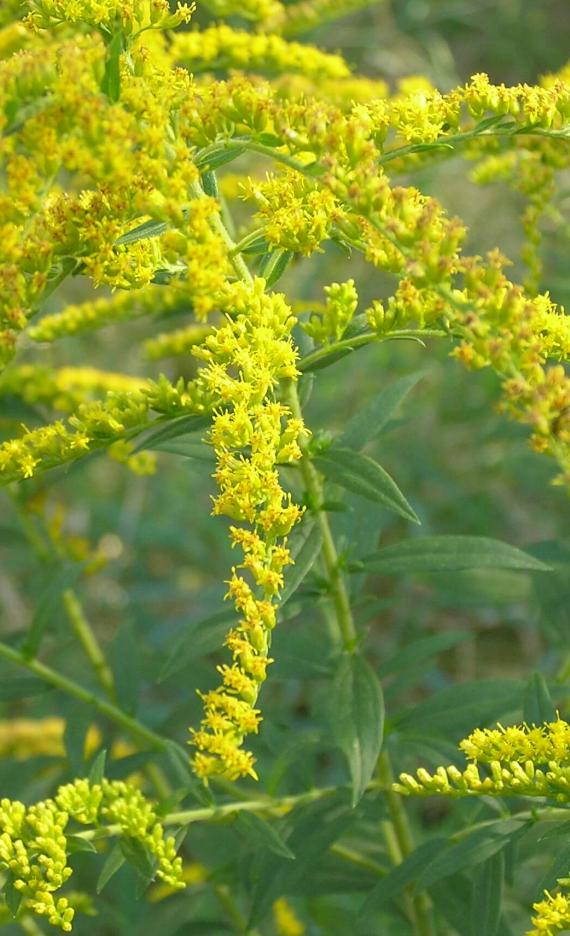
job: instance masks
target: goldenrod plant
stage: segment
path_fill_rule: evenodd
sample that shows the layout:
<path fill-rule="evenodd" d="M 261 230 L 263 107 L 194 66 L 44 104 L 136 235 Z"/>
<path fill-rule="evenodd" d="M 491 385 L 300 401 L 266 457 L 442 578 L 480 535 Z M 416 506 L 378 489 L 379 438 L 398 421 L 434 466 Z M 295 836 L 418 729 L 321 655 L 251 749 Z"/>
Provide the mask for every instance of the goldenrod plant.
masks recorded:
<path fill-rule="evenodd" d="M 12 556 L 0 572 L 0 601 L 6 620 L 0 645 L 0 749 L 8 769 L 0 768 L 0 922 L 7 932 L 42 933 L 47 925 L 84 934 L 156 932 L 174 934 L 496 936 L 559 933 L 570 927 L 568 808 L 570 801 L 567 618 L 569 543 L 556 535 L 570 485 L 570 323 L 562 305 L 564 272 L 549 280 L 557 248 L 567 252 L 570 155 L 570 70 L 562 60 L 530 81 L 492 80 L 483 70 L 455 82 L 368 65 L 359 75 L 354 47 L 339 49 L 353 22 L 378 42 L 416 7 L 363 0 L 204 0 L 196 4 L 155 0 L 11 0 L 0 9 L 0 475 L 6 505 L 0 533 Z M 411 430 L 401 473 L 424 481 L 408 496 L 374 455 L 391 430 L 400 431 L 399 406 L 422 380 L 435 439 L 441 412 L 487 394 L 453 451 L 466 477 L 437 489 L 435 466 L 418 476 L 422 431 Z M 516 234 L 505 239 L 497 210 L 480 226 L 467 209 L 465 221 L 447 207 L 459 176 L 464 187 L 497 185 Z M 511 510 L 500 539 L 496 507 L 479 523 L 476 491 L 489 466 L 475 454 L 487 425 L 500 454 L 486 448 Z M 467 644 L 517 619 L 515 670 L 458 655 Z M 462 390 L 434 400 L 428 366 L 445 367 L 446 355 L 476 374 L 459 377 Z M 438 814 L 416 809 L 412 796 L 462 800 Z M 460 767 L 453 742 L 470 730 L 460 749 L 471 763 Z M 463 507 L 453 514 L 454 489 L 464 483 Z M 519 445 L 519 427 L 523 425 L 534 454 Z"/>

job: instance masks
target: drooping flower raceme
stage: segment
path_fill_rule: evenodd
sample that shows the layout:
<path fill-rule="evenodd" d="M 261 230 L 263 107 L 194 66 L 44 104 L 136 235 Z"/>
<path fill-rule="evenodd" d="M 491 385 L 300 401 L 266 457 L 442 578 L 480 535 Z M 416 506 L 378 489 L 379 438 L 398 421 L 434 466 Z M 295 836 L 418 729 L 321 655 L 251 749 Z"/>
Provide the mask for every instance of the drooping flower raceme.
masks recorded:
<path fill-rule="evenodd" d="M 209 437 L 217 456 L 216 480 L 219 492 L 214 499 L 213 513 L 231 518 L 230 532 L 233 545 L 242 553 L 242 560 L 232 569 L 227 596 L 234 604 L 240 619 L 225 641 L 232 654 L 232 664 L 218 667 L 223 685 L 202 695 L 206 713 L 199 730 L 192 732 L 192 741 L 197 750 L 193 760 L 195 772 L 204 779 L 215 774 L 234 779 L 247 774 L 255 777 L 253 754 L 242 749 L 244 736 L 257 731 L 261 713 L 254 707 L 269 664 L 270 635 L 275 625 L 284 568 L 292 561 L 286 545 L 288 535 L 303 513 L 281 486 L 277 465 L 301 458 L 298 440 L 305 428 L 276 397 L 279 381 L 296 379 L 296 352 L 290 336 L 295 319 L 283 296 L 266 292 L 264 279 L 256 279 L 252 286 L 241 282 L 227 288 L 223 301 L 228 314 L 226 324 L 212 332 L 194 353 L 208 364 L 200 375 L 210 392 L 220 400 Z"/>

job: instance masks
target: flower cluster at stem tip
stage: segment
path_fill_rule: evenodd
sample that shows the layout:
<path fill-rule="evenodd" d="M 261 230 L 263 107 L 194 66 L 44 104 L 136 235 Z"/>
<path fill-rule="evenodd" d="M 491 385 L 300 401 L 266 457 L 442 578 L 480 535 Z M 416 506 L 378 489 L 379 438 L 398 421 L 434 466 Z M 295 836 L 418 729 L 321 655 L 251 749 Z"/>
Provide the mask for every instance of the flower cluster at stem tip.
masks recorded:
<path fill-rule="evenodd" d="M 461 742 L 459 747 L 470 762 L 464 771 L 454 766 L 440 767 L 431 775 L 425 768 L 418 769 L 415 776 L 401 773 L 393 791 L 405 796 L 422 796 L 439 795 L 452 797 L 493 796 L 541 797 L 563 804 L 570 803 L 570 724 L 558 717 L 555 721 L 539 726 L 499 726 L 495 729 L 478 729 Z M 526 936 L 552 936 L 566 929 L 570 923 L 570 895 L 561 891 L 554 894 L 546 891 L 544 899 L 534 904 L 533 928 Z M 570 874 L 568 878 L 559 878 L 557 884 L 560 889 L 570 888 Z"/>
<path fill-rule="evenodd" d="M 6 799 L 0 800 L 0 867 L 9 873 L 11 886 L 26 908 L 47 919 L 49 923 L 67 932 L 71 932 L 74 909 L 67 898 L 56 894 L 73 874 L 68 862 L 70 848 L 67 838 L 69 824 L 97 827 L 100 823 L 117 826 L 116 834 L 137 842 L 147 853 L 155 875 L 173 888 L 184 887 L 181 858 L 177 857 L 174 838 L 166 836 L 152 806 L 135 786 L 124 782 L 102 779 L 100 783 L 78 780 L 60 787 L 53 798 L 29 806 Z"/>

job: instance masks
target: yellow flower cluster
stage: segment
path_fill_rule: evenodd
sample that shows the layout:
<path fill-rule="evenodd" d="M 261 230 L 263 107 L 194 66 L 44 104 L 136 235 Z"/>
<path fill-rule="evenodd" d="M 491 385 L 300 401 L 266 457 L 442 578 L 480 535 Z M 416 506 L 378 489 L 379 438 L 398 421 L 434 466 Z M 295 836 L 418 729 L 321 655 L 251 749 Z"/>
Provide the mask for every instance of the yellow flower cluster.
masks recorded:
<path fill-rule="evenodd" d="M 183 328 L 161 334 L 147 340 L 144 346 L 146 356 L 150 359 L 158 359 L 171 356 L 187 356 L 195 346 L 201 344 L 212 329 L 206 325 L 191 324 Z"/>
<path fill-rule="evenodd" d="M 10 439 L 0 445 L 0 483 L 32 477 L 35 473 L 76 460 L 91 451 L 108 447 L 116 441 L 140 432 L 153 423 L 152 412 L 172 416 L 188 413 L 203 413 L 209 410 L 211 404 L 202 387 L 192 384 L 186 385 L 182 379 L 174 386 L 165 377 L 156 383 L 149 381 L 143 389 L 123 393 L 109 392 L 105 400 L 82 403 L 66 422 L 60 421 L 26 432 L 19 438 Z"/>
<path fill-rule="evenodd" d="M 64 719 L 57 717 L 38 719 L 19 718 L 0 722 L 0 756 L 22 761 L 36 756 L 65 757 L 64 735 L 66 724 Z M 88 757 L 101 748 L 102 736 L 96 725 L 91 725 L 87 732 L 85 742 L 85 756 Z M 111 757 L 120 758 L 132 754 L 135 750 L 130 743 L 120 740 L 115 740 L 111 749 Z"/>
<path fill-rule="evenodd" d="M 563 802 L 570 802 L 570 725 L 561 718 L 542 726 L 517 726 L 504 728 L 477 730 L 460 744 L 461 751 L 474 762 L 461 772 L 456 766 L 439 767 L 433 775 L 421 767 L 415 777 L 403 773 L 394 788 L 403 795 L 429 795 L 438 794 L 452 796 L 493 795 L 544 796 Z M 483 773 L 477 764 L 486 765 Z"/>
<path fill-rule="evenodd" d="M 533 908 L 537 915 L 532 918 L 533 929 L 528 931 L 526 936 L 554 936 L 561 932 L 567 932 L 570 925 L 570 897 L 562 893 L 553 895 L 546 891 L 546 898 L 534 904 Z"/>
<path fill-rule="evenodd" d="M 428 796 L 436 794 L 446 796 L 538 796 L 564 803 L 570 803 L 570 724 L 559 718 L 541 726 L 499 726 L 495 729 L 477 729 L 459 745 L 464 754 L 473 761 L 463 772 L 454 766 L 439 767 L 433 775 L 423 768 L 418 769 L 415 777 L 408 774 L 401 774 L 393 789 L 402 795 Z M 570 898 L 561 892 L 553 895 L 546 891 L 545 899 L 534 904 L 533 928 L 526 936 L 553 936 L 570 926 Z M 568 887 L 570 880 L 558 879 L 558 886 Z M 477 764 L 485 765 L 484 775 Z"/>
<path fill-rule="evenodd" d="M 173 37 L 170 51 L 174 61 L 187 66 L 193 74 L 203 71 L 236 70 L 283 75 L 290 72 L 303 74 L 310 78 L 339 80 L 349 76 L 349 69 L 341 56 L 323 52 L 312 46 L 288 41 L 276 35 L 253 34 L 234 29 L 224 24 L 220 24 L 201 31 L 179 33 Z"/>
<path fill-rule="evenodd" d="M 224 683 L 218 688 L 202 695 L 206 713 L 199 730 L 192 731 L 192 742 L 197 749 L 192 762 L 197 775 L 206 779 L 214 774 L 234 779 L 248 774 L 256 778 L 253 755 L 242 748 L 245 735 L 257 731 L 261 713 L 254 707 L 270 661 L 268 654 L 283 581 L 283 569 L 292 561 L 286 543 L 288 534 L 303 514 L 281 487 L 277 466 L 302 457 L 298 442 L 305 429 L 275 397 L 279 381 L 296 379 L 296 351 L 289 335 L 296 320 L 282 295 L 266 293 L 264 279 L 256 279 L 251 286 L 240 282 L 227 289 L 224 305 L 229 315 L 226 324 L 212 332 L 194 353 L 208 364 L 199 374 L 210 392 L 220 400 L 209 438 L 217 457 L 216 481 L 219 489 L 212 512 L 244 525 L 230 527 L 232 543 L 241 550 L 244 559 L 232 569 L 227 597 L 233 601 L 240 619 L 225 640 L 234 662 L 217 667 Z"/>
<path fill-rule="evenodd" d="M 309 255 L 320 248 L 320 244 L 330 236 L 333 224 L 343 216 L 342 209 L 332 192 L 317 186 L 309 180 L 291 170 L 277 175 L 268 175 L 265 181 L 250 179 L 243 185 L 243 196 L 254 200 L 259 208 L 253 220 L 263 226 L 264 235 L 272 245 L 303 254 Z"/>
<path fill-rule="evenodd" d="M 122 55 L 120 100 L 112 104 L 100 89 L 105 62 L 105 49 L 98 35 L 79 35 L 48 46 L 41 38 L 27 51 L 0 63 L 0 124 L 5 134 L 2 157 L 5 185 L 0 197 L 3 222 L 0 246 L 0 364 L 13 355 L 16 335 L 66 275 L 86 273 L 95 284 L 133 290 L 156 280 L 183 284 L 184 297 L 202 317 L 214 307 L 212 297 L 228 276 L 227 246 L 211 224 L 220 207 L 214 198 L 196 198 L 192 187 L 198 177 L 189 146 L 172 129 L 193 85 L 183 69 L 161 72 L 145 59 L 144 49 L 132 51 L 132 67 Z M 132 230 L 146 221 L 166 224 L 162 236 L 154 237 Z M 60 190 L 57 180 L 63 172 L 69 181 L 66 192 Z M 127 313 L 131 301 L 117 302 L 114 311 Z M 85 309 L 85 317 L 104 315 L 103 308 Z M 49 322 L 42 323 L 35 337 L 49 334 Z"/>
<path fill-rule="evenodd" d="M 195 5 L 177 2 L 175 13 L 171 13 L 168 0 L 30 0 L 31 12 L 29 19 L 36 28 L 50 28 L 65 23 L 84 23 L 112 33 L 116 25 L 116 21 L 120 21 L 127 35 L 134 34 L 147 29 L 172 29 L 180 24 L 189 22 Z"/>
<path fill-rule="evenodd" d="M 79 304 L 68 304 L 62 311 L 43 316 L 39 322 L 28 329 L 29 338 L 37 342 L 52 342 L 61 337 L 70 336 L 98 329 L 117 322 L 130 320 L 157 311 L 165 310 L 164 300 L 172 298 L 172 287 L 166 287 L 159 290 L 152 285 L 142 289 L 117 292 L 109 297 L 103 297 Z"/>
<path fill-rule="evenodd" d="M 273 905 L 273 913 L 277 934 L 277 936 L 304 936 L 306 929 L 304 925 L 299 919 L 290 904 L 285 898 L 281 897 L 276 900 Z"/>
<path fill-rule="evenodd" d="M 66 367 L 55 370 L 45 366 L 28 364 L 7 369 L 0 377 L 0 396 L 16 395 L 29 405 L 45 404 L 54 409 L 69 413 L 74 411 L 80 404 L 89 400 L 98 394 L 110 392 L 121 393 L 143 390 L 147 383 L 145 379 L 118 373 L 107 372 L 89 367 Z"/>
<path fill-rule="evenodd" d="M 0 867 L 10 872 L 13 888 L 20 896 L 24 906 L 66 932 L 71 932 L 74 912 L 67 898 L 55 896 L 73 873 L 67 862 L 69 852 L 66 833 L 70 821 L 83 825 L 96 825 L 101 822 L 119 826 L 120 834 L 135 840 L 146 850 L 156 865 L 156 876 L 175 888 L 185 886 L 181 878 L 182 862 L 176 855 L 174 839 L 166 836 L 152 806 L 136 787 L 123 782 L 103 780 L 99 784 L 91 784 L 86 780 L 78 780 L 59 788 L 54 798 L 27 807 L 22 803 L 6 799 L 0 800 Z"/>
<path fill-rule="evenodd" d="M 312 314 L 308 322 L 304 324 L 304 330 L 319 343 L 326 343 L 340 340 L 353 318 L 357 308 L 358 300 L 358 295 L 353 279 L 343 283 L 334 283 L 324 288 L 327 299 L 323 310 Z"/>

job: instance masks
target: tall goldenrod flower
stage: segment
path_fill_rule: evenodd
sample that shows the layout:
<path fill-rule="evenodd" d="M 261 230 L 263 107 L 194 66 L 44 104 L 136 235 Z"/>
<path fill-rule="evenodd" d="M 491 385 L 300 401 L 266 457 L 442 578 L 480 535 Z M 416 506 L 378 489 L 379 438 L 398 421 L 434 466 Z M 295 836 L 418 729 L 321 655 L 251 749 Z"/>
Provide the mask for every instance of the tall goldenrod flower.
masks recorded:
<path fill-rule="evenodd" d="M 296 320 L 282 295 L 265 293 L 265 281 L 257 278 L 251 287 L 240 282 L 228 288 L 223 303 L 229 314 L 225 325 L 213 331 L 194 353 L 208 363 L 201 376 L 209 392 L 220 400 L 209 437 L 217 456 L 216 480 L 220 491 L 214 499 L 214 514 L 226 516 L 239 525 L 230 526 L 232 542 L 242 552 L 242 561 L 233 566 L 227 596 L 232 600 L 239 615 L 239 624 L 228 633 L 226 643 L 232 653 L 232 664 L 218 666 L 223 685 L 202 695 L 206 713 L 199 730 L 192 732 L 192 741 L 197 750 L 192 763 L 199 777 L 219 775 L 232 779 L 245 775 L 255 776 L 253 755 L 241 748 L 245 735 L 258 731 L 260 712 L 254 707 L 270 661 L 269 650 L 283 578 L 283 569 L 292 561 L 286 545 L 287 535 L 303 513 L 281 486 L 277 465 L 300 458 L 298 438 L 305 431 L 302 422 L 291 417 L 289 409 L 275 398 L 280 379 L 296 379 L 296 352 L 289 334 Z"/>

